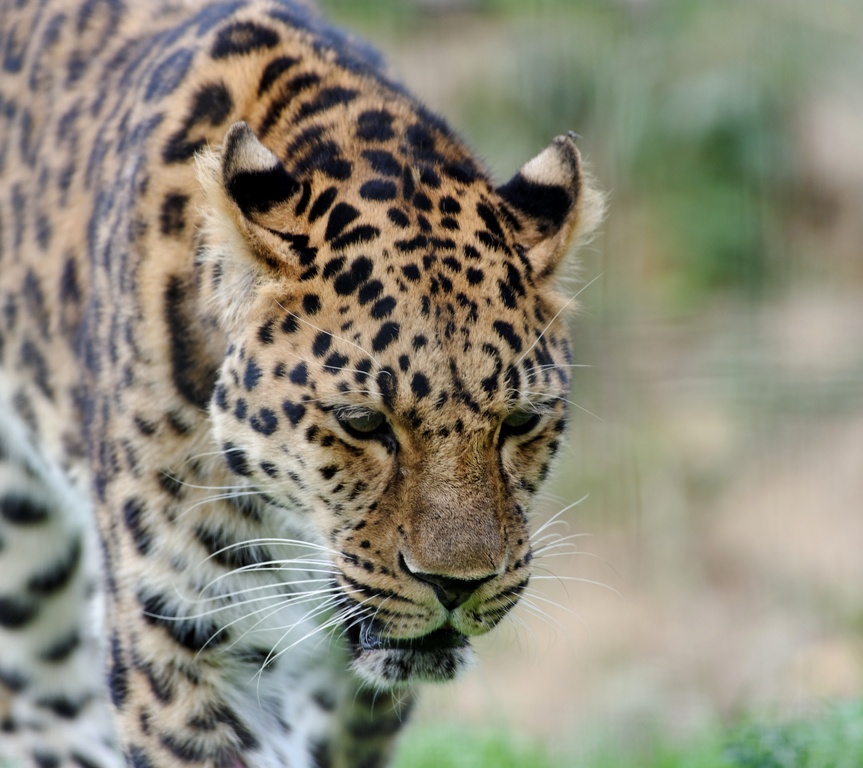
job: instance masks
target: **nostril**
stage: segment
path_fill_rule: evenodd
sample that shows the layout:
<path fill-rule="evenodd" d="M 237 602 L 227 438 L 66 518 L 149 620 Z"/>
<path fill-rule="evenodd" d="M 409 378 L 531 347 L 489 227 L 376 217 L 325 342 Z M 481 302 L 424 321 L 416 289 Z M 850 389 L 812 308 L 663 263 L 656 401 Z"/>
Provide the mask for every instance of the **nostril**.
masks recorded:
<path fill-rule="evenodd" d="M 418 580 L 428 584 L 434 591 L 440 603 L 448 610 L 453 610 L 465 602 L 484 584 L 494 578 L 494 574 L 474 579 L 464 579 L 415 571 L 408 566 L 403 556 L 400 554 L 400 565 L 403 570 Z"/>

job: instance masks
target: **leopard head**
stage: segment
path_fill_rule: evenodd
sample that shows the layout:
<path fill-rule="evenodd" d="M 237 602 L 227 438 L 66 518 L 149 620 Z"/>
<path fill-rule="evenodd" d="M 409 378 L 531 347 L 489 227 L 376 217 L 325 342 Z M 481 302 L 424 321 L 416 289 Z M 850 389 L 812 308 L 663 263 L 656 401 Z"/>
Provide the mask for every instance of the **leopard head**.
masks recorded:
<path fill-rule="evenodd" d="M 329 552 L 335 596 L 332 603 L 358 675 L 373 686 L 393 687 L 414 679 L 451 680 L 471 660 L 470 638 L 488 631 L 507 614 L 529 583 L 532 556 L 528 520 L 534 496 L 547 474 L 565 429 L 571 355 L 555 278 L 566 253 L 593 230 L 602 209 L 571 138 L 560 136 L 505 184 L 495 188 L 451 134 L 406 112 L 388 116 L 389 139 L 384 146 L 359 138 L 338 147 L 349 171 L 335 184 L 331 167 L 300 167 L 273 142 L 268 149 L 244 122 L 232 126 L 220 150 L 203 154 L 198 165 L 207 207 L 206 250 L 217 317 L 229 343 L 211 406 L 213 433 L 233 474 L 266 495 L 276 510 L 304 519 L 310 536 Z"/>

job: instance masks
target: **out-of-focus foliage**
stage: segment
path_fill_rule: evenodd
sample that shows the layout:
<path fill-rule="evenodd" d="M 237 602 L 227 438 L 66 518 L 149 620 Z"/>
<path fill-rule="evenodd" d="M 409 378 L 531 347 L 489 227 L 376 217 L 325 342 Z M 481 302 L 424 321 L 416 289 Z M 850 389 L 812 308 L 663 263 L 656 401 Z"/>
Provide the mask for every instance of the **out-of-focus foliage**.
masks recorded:
<path fill-rule="evenodd" d="M 850 75 L 863 78 L 863 57 L 853 25 L 863 26 L 863 5 L 833 0 L 824 3 L 666 0 L 525 1 L 423 2 L 331 0 L 325 5 L 356 26 L 398 47 L 416 45 L 423 35 L 444 35 L 456 25 L 496 24 L 506 30 L 501 39 L 511 52 L 497 50 L 493 68 L 438 69 L 439 78 L 460 78 L 449 114 L 476 145 L 498 166 L 529 155 L 565 128 L 577 131 L 611 193 L 616 226 L 628 228 L 622 217 L 631 216 L 650 227 L 636 278 L 661 300 L 677 301 L 685 310 L 715 291 L 728 289 L 756 297 L 788 282 L 804 258 L 782 223 L 809 216 L 812 208 L 803 161 L 795 146 L 801 113 L 830 76 L 838 56 Z M 441 49 L 442 65 L 452 51 Z"/>
<path fill-rule="evenodd" d="M 822 713 L 811 718 L 770 724 L 756 723 L 738 727 L 727 734 L 708 733 L 686 746 L 673 745 L 660 735 L 634 750 L 620 751 L 610 745 L 594 754 L 555 756 L 547 749 L 503 733 L 485 730 L 480 732 L 425 727 L 407 733 L 395 768 L 570 768 L 574 766 L 581 768 L 857 768 L 863 764 L 863 701 L 857 700 L 825 707 Z"/>

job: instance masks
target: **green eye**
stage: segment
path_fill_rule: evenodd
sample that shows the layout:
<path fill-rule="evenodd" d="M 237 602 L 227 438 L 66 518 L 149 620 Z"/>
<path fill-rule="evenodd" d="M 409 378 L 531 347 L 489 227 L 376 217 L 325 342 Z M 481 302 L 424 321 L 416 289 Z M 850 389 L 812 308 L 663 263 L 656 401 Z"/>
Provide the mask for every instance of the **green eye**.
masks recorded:
<path fill-rule="evenodd" d="M 368 437 L 373 436 L 381 432 L 388 425 L 385 417 L 381 412 L 370 410 L 351 410 L 337 416 L 338 420 L 341 426 L 350 434 L 355 437 Z"/>
<path fill-rule="evenodd" d="M 534 411 L 518 409 L 511 412 L 504 420 L 501 429 L 501 436 L 505 437 L 525 434 L 533 430 L 539 422 L 541 417 L 540 414 Z"/>

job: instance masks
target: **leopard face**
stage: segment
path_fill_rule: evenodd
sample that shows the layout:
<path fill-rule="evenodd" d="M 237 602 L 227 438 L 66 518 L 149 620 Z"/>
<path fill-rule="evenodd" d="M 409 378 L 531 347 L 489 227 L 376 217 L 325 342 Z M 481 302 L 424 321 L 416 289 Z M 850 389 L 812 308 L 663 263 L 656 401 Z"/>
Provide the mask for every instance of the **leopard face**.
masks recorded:
<path fill-rule="evenodd" d="M 560 138 L 504 186 L 496 190 L 479 174 L 462 169 L 460 182 L 429 166 L 417 171 L 414 157 L 390 147 L 386 153 L 399 175 L 381 176 L 379 153 L 334 194 L 320 176 L 301 177 L 261 143 L 245 123 L 230 129 L 220 152 L 212 151 L 199 162 L 199 174 L 210 206 L 205 256 L 218 317 L 229 341 L 210 407 L 213 434 L 230 470 L 240 483 L 258 489 L 275 509 L 299 510 L 328 554 L 336 598 L 333 603 L 357 673 L 373 686 L 390 687 L 415 679 L 450 680 L 470 661 L 469 639 L 494 627 L 517 601 L 530 579 L 531 552 L 528 517 L 533 497 L 546 476 L 565 429 L 571 355 L 552 273 L 574 230 L 589 223 L 592 201 L 582 178 L 577 150 L 568 138 Z M 441 137 L 430 137 L 445 165 L 447 148 Z"/>

